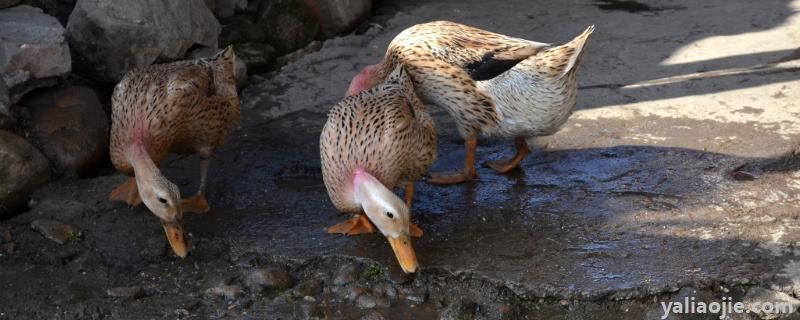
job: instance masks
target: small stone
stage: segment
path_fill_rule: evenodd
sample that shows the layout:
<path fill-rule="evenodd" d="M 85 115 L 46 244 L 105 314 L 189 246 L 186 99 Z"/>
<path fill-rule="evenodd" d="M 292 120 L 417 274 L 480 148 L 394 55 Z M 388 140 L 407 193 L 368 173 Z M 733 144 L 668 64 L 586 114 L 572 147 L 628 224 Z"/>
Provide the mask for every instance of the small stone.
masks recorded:
<path fill-rule="evenodd" d="M 756 179 L 755 175 L 749 172 L 745 171 L 738 170 L 731 173 L 731 174 L 734 179 L 738 181 L 751 181 Z"/>
<path fill-rule="evenodd" d="M 319 280 L 313 279 L 315 280 L 309 280 L 302 283 L 298 286 L 298 290 L 302 295 L 307 296 L 315 296 L 322 293 L 323 289 L 323 282 Z"/>
<path fill-rule="evenodd" d="M 381 314 L 376 311 L 373 311 L 369 313 L 360 318 L 360 320 L 383 320 L 385 319 Z"/>
<path fill-rule="evenodd" d="M 475 314 L 478 308 L 478 304 L 474 302 L 465 300 L 460 300 L 450 305 L 442 312 L 440 316 L 440 320 L 469 320 L 475 318 Z"/>
<path fill-rule="evenodd" d="M 205 291 L 205 295 L 211 297 L 222 297 L 227 300 L 234 300 L 243 296 L 243 290 L 240 286 L 234 285 L 222 285 L 210 288 Z"/>
<path fill-rule="evenodd" d="M 296 319 L 309 319 L 326 318 L 324 310 L 315 302 L 309 302 L 308 301 L 294 305 L 294 315 Z"/>
<path fill-rule="evenodd" d="M 253 293 L 261 293 L 265 292 L 267 293 L 283 291 L 293 286 L 293 281 L 290 274 L 285 270 L 281 268 L 265 268 L 263 269 L 256 269 L 247 275 L 244 280 L 245 286 Z"/>
<path fill-rule="evenodd" d="M 137 286 L 131 286 L 129 287 L 118 287 L 107 289 L 106 292 L 109 297 L 122 300 L 135 300 L 144 297 L 145 293 L 144 288 Z"/>
<path fill-rule="evenodd" d="M 64 244 L 65 242 L 77 239 L 78 233 L 69 225 L 56 221 L 44 219 L 37 219 L 31 223 L 31 228 L 40 233 L 47 238 L 60 244 Z"/>
<path fill-rule="evenodd" d="M 377 297 L 371 294 L 363 294 L 358 296 L 356 300 L 356 304 L 358 308 L 363 309 L 371 309 L 377 307 L 388 307 L 390 303 L 386 299 L 381 297 Z"/>
<path fill-rule="evenodd" d="M 341 266 L 335 272 L 333 280 L 333 284 L 337 286 L 343 286 L 348 284 L 353 283 L 357 280 L 360 269 L 358 265 L 348 263 Z"/>
<path fill-rule="evenodd" d="M 800 300 L 797 299 L 783 292 L 775 291 L 757 287 L 752 287 L 741 300 L 745 305 L 745 309 L 755 314 L 759 315 L 761 319 L 779 319 L 794 318 L 793 315 L 800 307 Z M 768 313 L 763 310 L 764 304 L 768 304 L 776 309 L 772 312 Z M 754 307 L 757 303 L 761 307 L 756 310 Z"/>

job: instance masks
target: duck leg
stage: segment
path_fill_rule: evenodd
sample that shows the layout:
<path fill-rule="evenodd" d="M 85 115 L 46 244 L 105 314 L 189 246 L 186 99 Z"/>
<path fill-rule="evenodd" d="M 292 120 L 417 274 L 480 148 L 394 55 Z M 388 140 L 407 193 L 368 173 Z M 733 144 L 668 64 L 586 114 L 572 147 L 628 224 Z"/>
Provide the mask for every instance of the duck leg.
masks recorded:
<path fill-rule="evenodd" d="M 337 224 L 326 229 L 328 233 L 339 233 L 347 235 L 354 235 L 370 233 L 374 232 L 374 228 L 369 220 L 363 213 L 359 213 L 354 215 L 351 219 Z"/>
<path fill-rule="evenodd" d="M 525 158 L 526 155 L 530 153 L 525 137 L 515 137 L 516 154 L 512 158 L 506 159 L 487 161 L 485 165 L 501 173 L 506 173 L 511 170 L 517 167 L 521 161 Z"/>
<path fill-rule="evenodd" d="M 131 177 L 113 190 L 111 192 L 109 195 L 109 200 L 116 201 L 124 201 L 132 208 L 139 205 L 142 202 L 138 192 L 138 190 L 135 178 Z"/>
<path fill-rule="evenodd" d="M 451 172 L 443 172 L 431 173 L 428 182 L 434 184 L 446 185 L 449 184 L 456 184 L 477 179 L 478 177 L 475 169 L 474 160 L 477 143 L 477 137 L 470 137 L 465 140 L 465 159 L 463 171 Z"/>
<path fill-rule="evenodd" d="M 412 206 L 412 202 L 414 191 L 414 182 L 408 182 L 405 186 L 404 193 L 404 197 L 405 203 L 410 211 Z M 417 226 L 413 222 L 409 222 L 409 229 L 411 237 L 420 237 L 423 235 L 423 231 Z"/>
<path fill-rule="evenodd" d="M 199 189 L 197 193 L 193 196 L 189 198 L 181 200 L 181 207 L 183 212 L 200 213 L 207 213 L 210 209 L 207 200 L 205 196 L 206 180 L 208 168 L 209 159 L 206 157 L 201 157 L 200 161 L 201 177 Z"/>

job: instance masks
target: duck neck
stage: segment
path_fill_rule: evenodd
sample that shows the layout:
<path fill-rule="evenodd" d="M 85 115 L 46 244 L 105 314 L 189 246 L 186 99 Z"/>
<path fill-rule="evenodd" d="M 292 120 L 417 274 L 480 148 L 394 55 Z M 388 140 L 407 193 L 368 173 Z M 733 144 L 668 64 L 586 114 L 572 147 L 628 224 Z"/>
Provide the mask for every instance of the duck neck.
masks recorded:
<path fill-rule="evenodd" d="M 147 185 L 149 185 L 162 178 L 160 171 L 151 158 L 142 142 L 135 142 L 130 147 L 128 154 L 129 160 L 133 167 L 138 188 Z"/>
<path fill-rule="evenodd" d="M 380 201 L 381 196 L 390 193 L 394 194 L 376 178 L 366 171 L 361 169 L 354 171 L 352 180 L 353 184 L 353 193 L 354 201 L 360 205 L 363 208 L 375 203 L 376 201 Z"/>

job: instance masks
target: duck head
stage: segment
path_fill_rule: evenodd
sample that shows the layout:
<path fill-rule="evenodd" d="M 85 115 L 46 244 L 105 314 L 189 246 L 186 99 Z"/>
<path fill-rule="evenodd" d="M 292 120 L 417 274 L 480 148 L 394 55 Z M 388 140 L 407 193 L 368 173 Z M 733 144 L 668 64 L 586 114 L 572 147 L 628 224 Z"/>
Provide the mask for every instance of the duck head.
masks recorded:
<path fill-rule="evenodd" d="M 410 214 L 408 206 L 393 192 L 384 185 L 375 177 L 363 170 L 356 170 L 353 179 L 355 202 L 360 203 L 366 215 L 387 239 L 403 271 L 407 273 L 414 273 L 418 267 L 418 262 L 412 245 L 409 227 L 410 223 Z"/>
<path fill-rule="evenodd" d="M 182 218 L 181 202 L 180 193 L 178 187 L 163 176 L 158 168 L 153 162 L 142 146 L 134 146 L 131 155 L 138 191 L 142 201 L 149 210 L 160 219 L 170 245 L 175 254 L 183 258 L 187 256 L 189 251 L 184 238 L 184 234 L 181 222 Z"/>

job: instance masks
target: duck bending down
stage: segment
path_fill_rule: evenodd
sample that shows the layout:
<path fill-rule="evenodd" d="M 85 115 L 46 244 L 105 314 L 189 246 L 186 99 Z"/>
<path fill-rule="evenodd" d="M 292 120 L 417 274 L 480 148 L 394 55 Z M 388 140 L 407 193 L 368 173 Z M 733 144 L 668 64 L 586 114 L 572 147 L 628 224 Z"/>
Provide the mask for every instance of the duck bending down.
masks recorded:
<path fill-rule="evenodd" d="M 382 84 L 345 98 L 330 110 L 320 138 L 320 151 L 323 178 L 328 194 L 338 211 L 355 213 L 352 219 L 328 228 L 328 233 L 340 233 L 351 235 L 373 232 L 372 222 L 388 240 L 403 270 L 407 273 L 415 272 L 418 264 L 410 236 L 421 236 L 423 232 L 409 220 L 415 181 L 425 173 L 436 157 L 436 134 L 433 121 L 424 105 L 415 94 L 411 80 L 402 65 L 398 63 Z M 400 185 L 405 188 L 403 201 L 392 190 Z"/>
<path fill-rule="evenodd" d="M 234 65 L 236 57 L 231 46 L 211 58 L 154 65 L 128 72 L 115 88 L 112 97 L 112 120 L 110 153 L 113 164 L 118 171 L 132 177 L 111 192 L 109 196 L 111 200 L 125 201 L 132 207 L 142 202 L 160 219 L 170 244 L 176 255 L 184 258 L 188 252 L 181 223 L 183 212 L 208 212 L 209 208 L 205 195 L 206 179 L 209 159 L 215 150 L 222 145 L 227 135 L 240 119 L 240 105 L 236 88 Z M 177 153 L 197 153 L 200 158 L 201 179 L 198 193 L 192 197 L 182 200 L 177 186 L 164 177 L 158 167 L 169 151 Z"/>
<path fill-rule="evenodd" d="M 515 168 L 528 152 L 526 137 L 554 134 L 571 114 L 575 106 L 577 91 L 576 73 L 586 41 L 594 30 L 593 25 L 568 43 L 557 46 L 510 37 L 447 21 L 438 21 L 413 26 L 400 33 L 389 45 L 383 60 L 377 64 L 368 66 L 352 79 L 347 95 L 352 95 L 380 83 L 398 63 L 405 64 L 418 94 L 423 101 L 443 107 L 454 118 L 460 133 L 465 140 L 465 160 L 463 170 L 449 173 L 432 173 L 429 182 L 437 184 L 451 184 L 477 179 L 474 161 L 477 135 L 516 139 L 517 154 L 509 160 L 491 161 L 486 164 L 502 174 Z"/>

